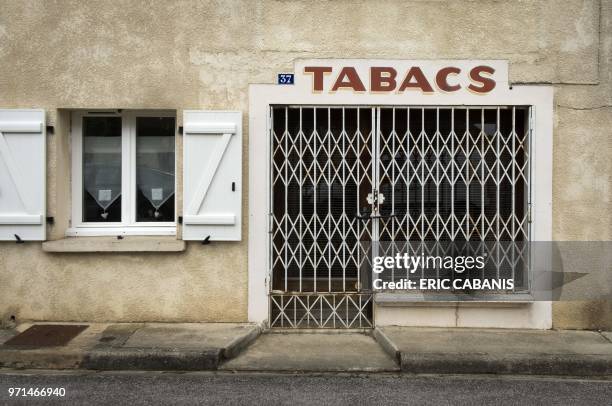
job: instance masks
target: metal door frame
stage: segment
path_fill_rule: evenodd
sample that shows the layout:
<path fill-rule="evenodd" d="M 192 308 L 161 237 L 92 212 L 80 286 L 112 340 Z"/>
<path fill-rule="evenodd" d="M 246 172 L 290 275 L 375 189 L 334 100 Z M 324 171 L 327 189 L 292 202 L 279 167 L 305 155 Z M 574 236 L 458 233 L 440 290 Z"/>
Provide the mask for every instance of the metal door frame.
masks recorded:
<path fill-rule="evenodd" d="M 374 197 L 374 201 L 371 204 L 372 208 L 371 213 L 371 218 L 369 226 L 373 252 L 371 252 L 371 256 L 376 256 L 378 248 L 378 243 L 381 237 L 380 232 L 381 229 L 378 197 L 381 179 L 381 136 L 381 109 L 388 108 L 396 108 L 407 109 L 407 114 L 409 114 L 411 108 L 423 109 L 423 115 L 425 109 L 437 109 L 436 117 L 438 117 L 440 108 L 455 108 L 462 108 L 466 109 L 466 121 L 467 119 L 467 112 L 472 108 L 481 110 L 481 114 L 484 121 L 484 110 L 497 108 L 497 123 L 499 126 L 499 107 L 491 106 L 417 106 L 413 105 L 391 106 L 381 106 L 335 105 L 331 106 L 321 105 L 279 105 L 275 106 L 270 106 L 270 120 L 272 120 L 272 112 L 274 107 L 285 107 L 285 121 L 288 121 L 288 108 L 300 108 L 300 119 L 298 137 L 302 130 L 302 108 L 311 108 L 315 111 L 318 109 L 328 109 L 328 126 L 327 131 L 331 132 L 331 126 L 330 122 L 331 118 L 331 109 L 342 109 L 342 131 L 341 135 L 345 133 L 344 126 L 345 124 L 344 109 L 357 109 L 357 118 L 356 133 L 360 131 L 359 124 L 359 109 L 367 109 L 371 110 L 371 120 L 372 124 L 370 129 L 371 143 L 371 181 L 370 185 L 371 193 Z M 320 296 L 333 295 L 332 302 L 330 306 L 335 309 L 336 299 L 335 295 L 347 295 L 348 293 L 344 284 L 345 292 L 331 292 L 331 281 L 330 284 L 330 289 L 328 292 L 316 290 L 316 268 L 315 266 L 314 286 L 315 291 L 311 292 L 306 292 L 302 291 L 302 275 L 300 267 L 300 292 L 291 292 L 287 290 L 287 283 L 285 279 L 285 291 L 280 293 L 272 290 L 271 283 L 269 287 L 269 315 L 272 325 L 275 326 L 274 318 L 272 313 L 273 303 L 280 309 L 280 314 L 284 312 L 286 307 L 291 305 L 291 303 L 286 304 L 282 302 L 284 296 L 293 296 L 294 316 L 294 323 L 296 320 L 295 316 L 298 303 L 306 312 L 307 322 L 307 326 L 311 327 L 309 321 L 309 313 L 311 308 L 310 297 L 306 297 L 306 299 L 299 299 L 295 296 L 298 294 L 302 296 L 319 296 L 319 298 L 315 298 L 314 304 L 318 300 L 326 300 Z M 531 191 L 530 184 L 531 171 L 530 169 L 532 160 L 531 156 L 532 152 L 531 149 L 532 116 L 533 111 L 531 107 L 528 112 L 528 125 L 527 130 L 528 134 L 526 139 L 529 145 L 527 166 L 529 179 L 526 180 L 527 188 L 527 204 L 531 205 L 531 199 L 530 195 Z M 273 206 L 273 190 L 272 186 L 274 182 L 273 176 L 274 170 L 273 171 L 274 162 L 272 157 L 275 152 L 271 152 L 269 160 L 270 164 L 270 179 L 269 200 L 271 214 L 270 218 L 272 218 Z M 352 327 L 352 323 L 341 323 L 344 325 L 336 326 L 335 319 L 331 326 L 324 325 L 327 323 L 319 323 L 314 327 L 329 327 L 334 328 L 341 327 L 348 328 Z M 269 125 L 270 147 L 270 151 L 274 151 L 274 132 L 272 123 L 270 121 Z M 497 182 L 499 182 L 499 136 L 497 136 L 497 153 L 496 164 L 498 169 L 496 170 Z M 273 244 L 271 241 L 269 253 L 270 257 L 269 262 L 271 265 L 268 272 L 272 273 L 273 253 Z M 515 117 L 513 108 L 512 117 L 512 126 L 514 134 Z M 498 217 L 497 222 L 499 225 L 499 202 L 498 200 L 496 215 Z M 373 313 L 372 311 L 371 322 L 367 327 L 373 327 L 374 323 Z M 394 111 L 392 128 L 395 132 L 395 113 Z M 294 328 L 301 327 L 290 322 L 288 327 Z M 279 303 L 275 300 L 274 296 L 280 297 L 282 303 Z M 435 137 L 439 129 L 439 122 L 437 120 Z M 362 286 L 359 286 L 357 294 L 363 292 Z M 300 138 L 300 154 L 302 154 L 302 140 Z M 270 236 L 272 236 L 272 221 L 270 224 Z M 346 275 L 346 268 L 343 271 L 343 282 Z M 408 136 L 412 136 L 409 128 L 407 128 Z M 499 201 L 499 183 L 497 186 L 498 199 Z M 328 160 L 330 160 L 332 153 L 328 152 Z M 301 204 L 302 200 L 300 198 L 300 216 L 301 214 Z M 289 155 L 285 155 L 285 161 L 287 161 Z M 345 156 L 343 156 L 343 165 L 345 165 Z M 315 120 L 315 127 L 314 131 L 316 132 L 316 117 Z M 343 182 L 346 178 L 343 172 Z M 530 224 L 526 226 L 528 230 L 530 229 Z M 362 328 L 363 326 L 360 322 L 359 327 Z M 409 184 L 409 179 L 404 180 Z M 287 210 L 286 201 L 285 203 L 285 210 Z M 302 161 L 302 155 L 298 158 Z M 287 278 L 287 272 L 285 272 L 285 278 Z M 285 138 L 285 145 L 287 145 L 287 141 Z M 437 208 L 436 210 L 436 216 L 438 215 Z M 410 155 L 410 150 L 406 152 Z M 283 328 L 285 323 L 281 323 Z M 358 161 L 359 156 L 355 157 Z M 302 182 L 301 177 L 300 173 L 300 182 Z M 361 303 L 361 297 L 358 302 Z M 300 183 L 300 191 L 302 184 Z M 482 220 L 484 225 L 484 217 Z M 453 132 L 453 137 L 456 135 Z M 484 154 L 481 158 L 484 159 Z M 529 230 L 526 234 L 529 235 Z M 484 139 L 480 142 L 484 142 Z M 481 168 L 485 167 L 481 165 Z"/>
<path fill-rule="evenodd" d="M 377 110 L 376 106 L 348 105 L 273 105 L 269 106 L 268 134 L 269 138 L 269 184 L 268 195 L 270 212 L 268 226 L 269 243 L 268 257 L 268 302 L 269 322 L 272 327 L 291 328 L 299 328 L 300 321 L 294 323 L 289 320 L 286 326 L 281 314 L 281 326 L 276 326 L 273 311 L 275 307 L 282 313 L 293 308 L 295 322 L 295 315 L 298 310 L 306 312 L 306 327 L 329 328 L 369 329 L 374 327 L 373 300 L 373 295 L 371 291 L 364 291 L 359 269 L 357 273 L 357 287 L 355 291 L 347 290 L 344 280 L 346 276 L 346 269 L 343 270 L 343 281 L 344 291 L 337 291 L 331 290 L 331 280 L 329 290 L 311 291 L 302 291 L 300 282 L 300 291 L 274 291 L 272 284 L 272 275 L 274 260 L 273 228 L 274 216 L 273 196 L 274 174 L 274 135 L 272 117 L 273 108 L 299 108 L 328 109 L 328 121 L 330 120 L 330 110 L 343 109 L 343 126 L 344 124 L 344 109 L 352 109 L 357 110 L 357 122 L 354 137 L 359 133 L 359 110 L 370 110 L 371 120 L 371 126 L 369 135 L 371 163 L 370 174 L 370 195 L 378 180 L 378 144 L 377 140 L 378 126 L 376 114 Z M 369 227 L 369 235 L 372 240 L 377 237 L 378 221 L 368 220 L 369 225 L 362 225 L 358 227 Z M 310 324 L 312 308 L 321 311 L 321 319 Z M 347 319 L 343 320 L 336 317 L 335 313 L 342 311 L 341 306 L 345 306 Z M 349 306 L 358 313 L 353 320 L 348 320 Z M 323 317 L 323 306 L 333 313 L 330 317 Z M 316 266 L 315 268 L 314 284 L 316 290 Z M 287 285 L 287 275 L 285 271 L 285 290 Z M 332 126 L 328 123 L 328 132 Z M 356 224 L 361 220 L 355 220 Z M 358 236 L 363 232 L 357 232 Z M 300 268 L 300 280 L 302 276 Z M 345 138 L 351 136 L 347 134 Z"/>

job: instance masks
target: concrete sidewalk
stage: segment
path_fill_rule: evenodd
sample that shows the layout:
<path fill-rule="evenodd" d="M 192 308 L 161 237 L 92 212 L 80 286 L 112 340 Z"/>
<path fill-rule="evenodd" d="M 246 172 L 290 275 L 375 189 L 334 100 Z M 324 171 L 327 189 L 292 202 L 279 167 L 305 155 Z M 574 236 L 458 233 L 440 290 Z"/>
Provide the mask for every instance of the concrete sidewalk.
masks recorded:
<path fill-rule="evenodd" d="M 587 331 L 557 331 L 384 327 L 363 331 L 282 331 L 276 330 L 263 333 L 258 325 L 230 323 L 204 323 L 170 324 L 152 323 L 92 324 L 65 346 L 51 347 L 20 347 L 13 345 L 0 345 L 0 366 L 5 368 L 78 369 L 109 370 L 204 370 L 290 372 L 389 372 L 452 374 L 524 374 L 590 376 L 612 376 L 612 334 Z M 0 344 L 31 325 L 23 324 L 12 330 L 0 330 Z"/>
<path fill-rule="evenodd" d="M 386 372 L 399 371 L 399 365 L 385 351 L 370 334 L 359 332 L 333 331 L 312 331 L 300 333 L 279 331 L 262 334 L 256 342 L 235 358 L 222 365 L 221 369 L 234 371 L 299 372 Z"/>
<path fill-rule="evenodd" d="M 588 331 L 552 330 L 518 330 L 496 329 L 383 327 L 374 332 L 377 340 L 389 354 L 397 360 L 403 372 L 416 373 L 457 374 L 522 374 L 596 376 L 612 375 L 612 334 Z"/>
<path fill-rule="evenodd" d="M 0 367 L 9 368 L 72 369 L 119 370 L 215 370 L 225 360 L 234 357 L 259 336 L 261 329 L 256 324 L 242 323 L 144 323 L 99 324 L 94 323 L 72 340 L 66 346 L 27 348 L 15 346 L 0 345 Z M 0 330 L 0 343 L 4 343 L 13 336 L 27 329 L 31 324 L 21 324 L 14 330 Z M 88 324 L 86 323 L 36 323 L 40 324 Z"/>

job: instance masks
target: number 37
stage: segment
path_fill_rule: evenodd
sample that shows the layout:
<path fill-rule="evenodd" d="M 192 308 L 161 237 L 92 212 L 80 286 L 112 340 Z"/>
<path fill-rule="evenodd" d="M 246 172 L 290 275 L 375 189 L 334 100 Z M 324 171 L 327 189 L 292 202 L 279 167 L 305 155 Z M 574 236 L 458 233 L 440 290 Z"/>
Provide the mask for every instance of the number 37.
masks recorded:
<path fill-rule="evenodd" d="M 278 76 L 277 83 L 283 85 L 290 85 L 294 84 L 294 74 L 278 74 Z"/>

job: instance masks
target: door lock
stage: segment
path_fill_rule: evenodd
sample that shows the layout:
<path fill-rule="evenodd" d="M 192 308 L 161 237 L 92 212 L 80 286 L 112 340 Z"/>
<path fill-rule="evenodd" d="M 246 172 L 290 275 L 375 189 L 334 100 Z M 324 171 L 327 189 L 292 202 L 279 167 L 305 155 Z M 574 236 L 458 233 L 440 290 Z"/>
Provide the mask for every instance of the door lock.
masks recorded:
<path fill-rule="evenodd" d="M 374 192 L 368 194 L 367 196 L 367 200 L 368 204 L 372 205 L 375 204 L 381 205 L 383 204 L 385 200 L 385 196 L 381 193 L 380 193 L 376 190 L 372 191 Z"/>
<path fill-rule="evenodd" d="M 392 213 L 388 215 L 384 215 L 380 214 L 379 207 L 383 204 L 385 200 L 385 196 L 381 193 L 376 190 L 371 191 L 373 192 L 367 195 L 367 200 L 368 204 L 372 206 L 369 212 L 363 212 L 363 210 L 361 214 L 356 214 L 355 217 L 361 220 L 380 219 L 384 219 L 389 218 L 397 216 Z"/>

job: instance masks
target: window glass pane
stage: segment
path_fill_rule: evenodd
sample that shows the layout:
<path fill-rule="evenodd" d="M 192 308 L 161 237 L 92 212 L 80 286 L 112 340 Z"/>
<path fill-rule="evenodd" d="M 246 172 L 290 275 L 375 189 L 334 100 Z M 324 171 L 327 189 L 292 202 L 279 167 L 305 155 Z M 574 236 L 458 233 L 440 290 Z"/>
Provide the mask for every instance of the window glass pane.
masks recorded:
<path fill-rule="evenodd" d="M 138 117 L 136 121 L 136 163 L 137 167 L 136 202 L 136 221 L 141 222 L 163 222 L 174 221 L 175 205 L 174 193 L 175 189 L 175 117 Z"/>
<path fill-rule="evenodd" d="M 121 139 L 122 125 L 120 117 L 83 117 L 83 222 L 121 222 Z"/>

